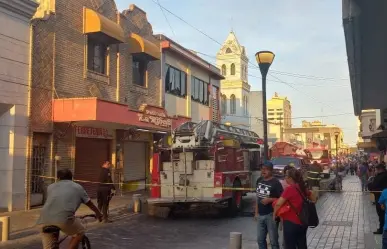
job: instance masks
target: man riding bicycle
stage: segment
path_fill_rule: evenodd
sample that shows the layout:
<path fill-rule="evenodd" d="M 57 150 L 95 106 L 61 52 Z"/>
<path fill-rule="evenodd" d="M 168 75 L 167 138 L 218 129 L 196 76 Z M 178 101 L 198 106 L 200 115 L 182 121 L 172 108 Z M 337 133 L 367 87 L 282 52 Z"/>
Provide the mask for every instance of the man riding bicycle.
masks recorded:
<path fill-rule="evenodd" d="M 64 233 L 72 237 L 72 238 L 69 244 L 69 249 L 77 249 L 79 244 L 83 237 L 85 232 L 85 228 L 82 224 L 79 219 L 75 218 L 75 213 L 82 203 L 86 205 L 95 213 L 97 218 L 101 221 L 102 217 L 100 212 L 90 199 L 83 187 L 72 180 L 73 178 L 72 172 L 68 169 L 58 170 L 57 174 L 58 182 L 49 185 L 47 191 L 47 199 L 41 211 L 41 213 L 37 223 L 41 229 L 46 226 L 56 226 Z M 57 240 L 52 234 L 42 232 L 42 237 L 43 249 L 50 249 L 55 248 Z"/>

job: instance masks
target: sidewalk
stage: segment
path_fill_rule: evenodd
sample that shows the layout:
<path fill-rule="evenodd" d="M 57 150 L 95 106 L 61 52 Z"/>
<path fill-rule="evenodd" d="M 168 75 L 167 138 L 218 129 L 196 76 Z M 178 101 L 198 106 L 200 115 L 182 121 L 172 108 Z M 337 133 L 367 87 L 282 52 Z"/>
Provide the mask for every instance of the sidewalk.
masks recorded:
<path fill-rule="evenodd" d="M 359 177 L 347 175 L 343 180 L 343 192 L 325 192 L 319 199 L 317 203 L 317 210 L 319 215 L 320 223 L 318 227 L 313 229 L 308 229 L 307 239 L 308 241 L 308 249 L 381 249 L 381 235 L 374 235 L 373 231 L 377 230 L 378 220 L 375 207 L 370 200 L 370 194 L 361 192 Z M 251 229 L 249 225 L 243 224 L 236 226 L 234 230 L 242 232 L 243 236 L 243 249 L 258 249 L 256 238 L 256 228 Z M 282 231 L 280 231 L 280 236 L 282 241 Z"/>
<path fill-rule="evenodd" d="M 370 201 L 370 194 L 361 192 L 360 183 L 358 177 L 347 175 L 343 181 L 343 192 L 339 193 L 326 193 L 319 199 L 317 207 L 320 219 L 320 225 L 314 229 L 309 229 L 308 236 L 308 248 L 345 249 L 366 249 L 381 248 L 381 235 L 374 235 L 373 233 L 376 229 L 378 225 L 378 219 L 375 208 Z"/>
<path fill-rule="evenodd" d="M 38 232 L 35 227 L 36 222 L 39 217 L 41 208 L 37 208 L 27 211 L 18 211 L 12 212 L 0 213 L 0 217 L 3 216 L 10 216 L 11 229 L 10 234 L 10 240 L 18 239 L 23 237 L 37 234 Z M 147 194 L 144 192 L 134 192 L 121 196 L 119 195 L 114 197 L 111 201 L 109 207 L 109 211 L 112 216 L 117 215 L 123 212 L 128 212 L 130 206 L 132 202 L 132 195 L 138 193 L 145 195 Z M 86 205 L 81 205 L 81 206 L 75 215 L 82 215 L 89 214 L 92 212 Z M 93 199 L 94 204 L 97 204 L 96 200 Z"/>

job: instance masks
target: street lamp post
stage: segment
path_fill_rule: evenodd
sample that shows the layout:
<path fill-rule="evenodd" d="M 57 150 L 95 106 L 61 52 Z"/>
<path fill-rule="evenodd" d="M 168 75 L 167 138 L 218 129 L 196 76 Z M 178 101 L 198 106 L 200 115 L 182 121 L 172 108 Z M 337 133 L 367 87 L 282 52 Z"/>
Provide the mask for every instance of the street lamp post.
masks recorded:
<path fill-rule="evenodd" d="M 257 62 L 259 66 L 261 72 L 262 78 L 262 99 L 263 115 L 263 119 L 264 141 L 264 160 L 267 161 L 268 159 L 268 129 L 267 112 L 266 91 L 266 77 L 269 69 L 275 57 L 275 53 L 268 51 L 260 51 L 255 54 Z"/>
<path fill-rule="evenodd" d="M 340 133 L 338 132 L 333 133 L 335 134 L 335 142 L 336 158 L 336 166 L 338 169 L 338 138 Z"/>

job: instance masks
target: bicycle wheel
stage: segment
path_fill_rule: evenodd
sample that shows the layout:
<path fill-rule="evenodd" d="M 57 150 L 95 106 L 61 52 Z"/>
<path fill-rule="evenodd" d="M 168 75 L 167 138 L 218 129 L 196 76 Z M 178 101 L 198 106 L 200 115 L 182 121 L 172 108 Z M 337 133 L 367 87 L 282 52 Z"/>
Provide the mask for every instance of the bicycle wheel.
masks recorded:
<path fill-rule="evenodd" d="M 81 248 L 79 249 L 91 249 L 91 245 L 89 239 L 85 236 L 84 236 L 81 243 Z"/>

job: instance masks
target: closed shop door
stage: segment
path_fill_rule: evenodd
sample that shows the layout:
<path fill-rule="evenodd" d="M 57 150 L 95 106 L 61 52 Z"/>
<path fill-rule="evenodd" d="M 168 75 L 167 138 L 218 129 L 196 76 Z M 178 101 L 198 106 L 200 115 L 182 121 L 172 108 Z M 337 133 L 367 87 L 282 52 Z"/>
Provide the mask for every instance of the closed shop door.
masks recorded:
<path fill-rule="evenodd" d="M 146 143 L 138 142 L 126 142 L 124 146 L 124 180 L 129 182 L 136 181 L 144 181 L 145 184 L 146 176 L 146 169 L 147 165 L 146 162 L 147 148 Z M 142 186 L 141 189 L 145 189 Z"/>
<path fill-rule="evenodd" d="M 77 180 L 95 182 L 93 183 L 87 183 L 77 182 L 84 187 L 86 191 L 91 198 L 95 198 L 97 193 L 98 184 L 94 183 L 99 181 L 99 177 L 102 165 L 104 161 L 109 160 L 110 156 L 110 140 L 98 139 L 80 138 L 76 138 L 76 148 L 75 169 L 74 178 Z"/>

